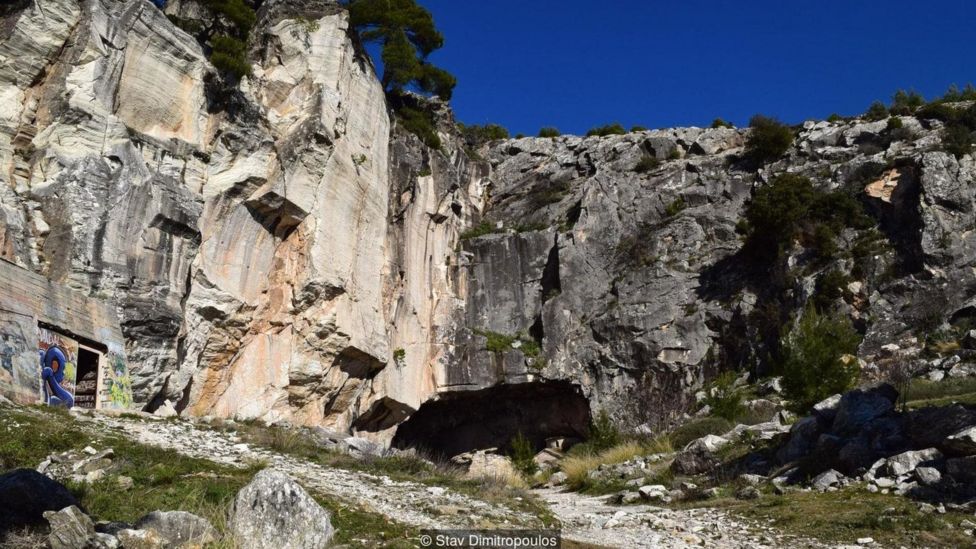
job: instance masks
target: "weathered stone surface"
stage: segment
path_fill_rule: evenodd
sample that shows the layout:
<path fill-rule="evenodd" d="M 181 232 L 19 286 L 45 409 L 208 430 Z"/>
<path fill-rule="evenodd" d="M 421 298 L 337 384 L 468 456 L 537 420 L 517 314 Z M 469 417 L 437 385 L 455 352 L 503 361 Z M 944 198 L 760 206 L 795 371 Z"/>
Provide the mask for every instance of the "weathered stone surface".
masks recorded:
<path fill-rule="evenodd" d="M 76 506 L 72 505 L 58 511 L 47 511 L 43 513 L 50 526 L 50 532 L 48 540 L 52 549 L 75 549 L 89 545 L 89 540 L 96 537 L 94 525 L 91 519 Z"/>
<path fill-rule="evenodd" d="M 855 432 L 872 421 L 894 410 L 894 404 L 898 395 L 897 391 L 891 386 L 887 384 L 882 384 L 875 387 L 855 390 L 844 394 L 838 405 L 837 412 L 832 424 L 831 433 L 846 434 Z"/>
<path fill-rule="evenodd" d="M 133 529 L 142 531 L 147 533 L 147 538 L 160 540 L 162 547 L 185 548 L 199 547 L 218 540 L 218 533 L 206 519 L 184 511 L 153 511 L 136 522 Z"/>
<path fill-rule="evenodd" d="M 241 549 L 256 549 L 268 547 L 280 547 L 284 549 L 298 549 L 308 547 L 327 547 L 334 534 L 330 513 L 321 507 L 305 490 L 286 474 L 266 468 L 257 474 L 252 481 L 239 492 L 235 500 L 229 523 L 229 528 Z"/>
<path fill-rule="evenodd" d="M 933 462 L 942 458 L 941 452 L 934 448 L 929 449 L 904 452 L 887 458 L 886 463 L 886 469 L 889 474 L 893 476 L 899 476 L 907 474 L 913 471 L 921 464 Z"/>
<path fill-rule="evenodd" d="M 739 161 L 748 130 L 679 128 L 605 137 L 498 140 L 468 155 L 445 103 L 409 99 L 434 114 L 443 148 L 431 151 L 389 118 L 386 96 L 369 63 L 348 37 L 348 15 L 335 1 L 267 0 L 260 8 L 249 51 L 252 73 L 236 88 L 224 88 L 200 44 L 147 2 L 33 0 L 2 26 L 0 63 L 0 256 L 87 294 L 110 299 L 121 313 L 137 408 L 321 426 L 385 444 L 408 418 L 431 421 L 423 408 L 441 399 L 471 397 L 499 387 L 571 384 L 589 412 L 604 409 L 617 421 L 659 430 L 687 410 L 713 370 L 711 356 L 728 368 L 756 364 L 770 352 L 748 321 L 771 303 L 745 263 L 736 227 L 754 190 L 782 171 L 808 176 L 820 190 L 859 184 L 885 238 L 839 306 L 866 331 L 859 359 L 893 360 L 889 346 L 926 326 L 971 317 L 976 258 L 974 159 L 939 152 L 939 129 L 903 116 L 915 139 L 887 140 L 885 121 L 810 122 L 784 157 L 757 173 Z M 575 402 L 541 421 L 515 416 L 492 437 L 508 439 L 518 429 L 552 424 L 576 437 L 580 409 Z M 851 269 L 847 262 L 815 267 L 798 249 L 788 259 L 806 272 L 787 291 L 796 297 L 794 317 L 828 268 Z M 835 431 L 855 430 L 886 407 L 881 401 L 838 407 Z M 661 163 L 643 174 L 633 169 L 647 155 Z M 200 17 L 192 8 L 173 2 L 179 17 Z M 838 243 L 850 249 L 860 235 L 843 233 Z M 823 407 L 816 413 L 829 424 L 836 410 Z M 949 375 L 971 374 L 959 365 Z M 478 439 L 478 448 L 499 445 Z"/>
<path fill-rule="evenodd" d="M 947 437 L 942 444 L 944 448 L 953 453 L 961 455 L 971 455 L 976 454 L 976 426 L 972 426 Z"/>

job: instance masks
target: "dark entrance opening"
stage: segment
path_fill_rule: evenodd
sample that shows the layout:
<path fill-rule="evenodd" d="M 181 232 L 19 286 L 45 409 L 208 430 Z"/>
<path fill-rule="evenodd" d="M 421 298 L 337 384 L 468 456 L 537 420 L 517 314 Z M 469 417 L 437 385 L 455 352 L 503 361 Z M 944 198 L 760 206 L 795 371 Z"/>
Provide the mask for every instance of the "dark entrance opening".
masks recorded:
<path fill-rule="evenodd" d="M 406 421 L 399 426 L 392 442 L 393 447 L 402 448 L 416 447 L 443 457 L 449 457 L 472 450 L 491 448 L 508 449 L 512 439 L 519 431 L 539 450 L 545 447 L 546 439 L 553 437 L 584 438 L 590 421 L 590 405 L 577 386 L 567 382 L 547 382 L 545 383 L 505 384 L 477 391 L 451 393 L 436 400 L 425 403 Z"/>
<path fill-rule="evenodd" d="M 78 354 L 77 377 L 75 396 L 74 402 L 77 407 L 93 409 L 96 408 L 98 380 L 98 376 L 99 354 L 79 346 Z"/>

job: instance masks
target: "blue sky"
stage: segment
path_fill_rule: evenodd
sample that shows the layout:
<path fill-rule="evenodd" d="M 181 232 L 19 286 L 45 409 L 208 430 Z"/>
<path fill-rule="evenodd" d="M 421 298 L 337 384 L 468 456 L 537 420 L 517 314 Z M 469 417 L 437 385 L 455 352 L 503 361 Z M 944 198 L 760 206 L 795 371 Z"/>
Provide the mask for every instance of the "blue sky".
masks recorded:
<path fill-rule="evenodd" d="M 837 0 L 741 0 L 737 1 L 675 0 L 666 2 L 628 0 L 588 1 L 576 0 L 419 0 L 432 14 L 446 38 L 445 47 L 432 55 L 431 60 L 455 74 L 459 81 L 452 103 L 460 120 L 469 123 L 499 122 L 514 133 L 536 134 L 541 125 L 554 125 L 566 133 L 582 133 L 593 126 L 611 122 L 652 127 L 708 124 L 717 116 L 742 126 L 757 111 L 793 123 L 838 112 L 843 115 L 863 112 L 874 99 L 888 100 L 897 88 L 915 89 L 927 97 L 939 95 L 952 83 L 976 82 L 976 4 L 973 0 L 885 1 Z"/>

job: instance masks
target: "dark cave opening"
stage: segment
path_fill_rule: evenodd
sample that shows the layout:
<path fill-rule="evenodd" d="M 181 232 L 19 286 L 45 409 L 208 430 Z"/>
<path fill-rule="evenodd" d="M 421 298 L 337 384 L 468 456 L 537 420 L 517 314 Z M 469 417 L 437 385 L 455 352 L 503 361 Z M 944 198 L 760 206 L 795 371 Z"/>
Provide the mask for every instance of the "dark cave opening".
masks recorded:
<path fill-rule="evenodd" d="M 513 437 L 520 432 L 539 450 L 545 447 L 547 438 L 558 437 L 584 438 L 590 422 L 590 407 L 578 386 L 564 381 L 539 383 L 505 384 L 481 390 L 452 393 L 425 404 L 397 429 L 391 445 L 397 448 L 418 448 L 442 457 L 451 457 L 468 451 L 491 448 L 507 449 Z"/>

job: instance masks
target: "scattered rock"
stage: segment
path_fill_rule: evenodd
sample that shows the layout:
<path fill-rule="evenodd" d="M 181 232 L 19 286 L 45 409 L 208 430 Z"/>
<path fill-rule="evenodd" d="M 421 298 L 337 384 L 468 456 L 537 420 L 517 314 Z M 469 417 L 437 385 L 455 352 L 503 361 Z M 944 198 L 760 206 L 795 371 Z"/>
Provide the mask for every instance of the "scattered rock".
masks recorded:
<path fill-rule="evenodd" d="M 829 488 L 838 485 L 845 476 L 833 469 L 829 469 L 814 478 L 811 484 L 812 487 L 820 491 L 825 491 Z"/>
<path fill-rule="evenodd" d="M 149 532 L 153 537 L 159 539 L 168 548 L 188 548 L 201 546 L 216 541 L 218 537 L 217 532 L 211 524 L 206 519 L 185 511 L 153 511 L 136 522 L 134 529 Z M 128 548 L 124 541 L 122 543 Z"/>
<path fill-rule="evenodd" d="M 270 469 L 265 469 L 256 475 L 250 484 L 241 489 L 236 498 L 229 523 L 229 527 L 241 549 L 261 549 L 269 547 L 326 547 L 334 535 L 330 513 L 324 509 L 296 482 L 286 474 Z"/>
<path fill-rule="evenodd" d="M 938 484 L 941 480 L 941 474 L 939 470 L 933 467 L 920 466 L 914 470 L 914 474 L 919 483 L 925 486 L 930 486 Z"/>
<path fill-rule="evenodd" d="M 563 484 L 567 481 L 568 477 L 565 472 L 559 471 L 552 474 L 549 478 L 549 484 L 553 486 L 558 486 Z"/>
<path fill-rule="evenodd" d="M 752 500 L 761 498 L 761 493 L 756 487 L 752 486 L 747 486 L 742 488 L 741 488 L 735 492 L 735 498 L 742 500 Z"/>
<path fill-rule="evenodd" d="M 887 458 L 885 467 L 888 473 L 893 476 L 899 476 L 908 474 L 915 470 L 920 464 L 932 462 L 942 458 L 941 452 L 933 447 L 928 449 L 915 451 L 907 451 Z"/>
<path fill-rule="evenodd" d="M 654 501 L 666 503 L 672 501 L 668 494 L 668 489 L 662 485 L 646 485 L 640 487 L 638 491 L 641 498 L 648 501 Z"/>
<path fill-rule="evenodd" d="M 955 454 L 966 456 L 976 454 L 976 425 L 962 430 L 946 438 L 942 445 L 943 448 Z"/>
<path fill-rule="evenodd" d="M 91 539 L 97 535 L 92 520 L 75 505 L 71 505 L 59 511 L 47 511 L 42 514 L 50 526 L 50 533 L 48 539 L 52 549 L 76 549 L 86 547 Z"/>
<path fill-rule="evenodd" d="M 173 417 L 177 417 L 179 414 L 174 405 L 171 401 L 167 399 L 153 413 L 156 417 L 167 418 Z"/>

